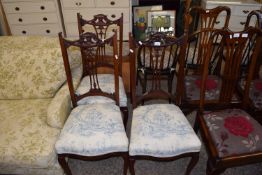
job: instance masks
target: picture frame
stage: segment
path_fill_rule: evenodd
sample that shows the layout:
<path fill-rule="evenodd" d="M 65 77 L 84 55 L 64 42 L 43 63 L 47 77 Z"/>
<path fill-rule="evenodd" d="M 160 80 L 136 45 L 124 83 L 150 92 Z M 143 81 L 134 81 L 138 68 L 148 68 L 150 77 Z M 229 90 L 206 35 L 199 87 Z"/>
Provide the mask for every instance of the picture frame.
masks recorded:
<path fill-rule="evenodd" d="M 147 22 L 148 22 L 147 16 L 148 18 L 148 11 L 160 11 L 163 9 L 162 5 L 153 5 L 151 6 L 132 6 L 132 26 L 134 38 L 137 40 L 141 40 L 141 41 L 145 40 L 146 36 L 146 31 L 148 26 Z"/>
<path fill-rule="evenodd" d="M 176 34 L 175 33 L 176 16 L 176 12 L 175 10 L 171 10 L 155 11 L 152 10 L 147 12 L 147 16 L 148 23 L 147 21 L 148 26 L 148 30 L 147 33 L 162 32 L 170 33 L 172 35 Z"/>

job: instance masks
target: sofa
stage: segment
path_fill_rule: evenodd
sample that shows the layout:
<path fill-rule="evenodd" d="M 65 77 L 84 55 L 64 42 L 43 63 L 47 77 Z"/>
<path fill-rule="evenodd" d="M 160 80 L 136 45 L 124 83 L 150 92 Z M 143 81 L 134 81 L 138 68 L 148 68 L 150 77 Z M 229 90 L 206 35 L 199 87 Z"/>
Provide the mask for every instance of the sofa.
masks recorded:
<path fill-rule="evenodd" d="M 63 171 L 58 163 L 54 146 L 66 119 L 70 112 L 71 108 L 71 100 L 66 82 L 66 78 L 60 46 L 58 38 L 52 38 L 40 36 L 2 36 L 0 39 L 0 174 L 19 174 L 56 175 L 63 174 Z M 72 54 L 70 61 L 71 68 L 73 69 L 74 84 L 76 87 L 80 80 L 81 71 L 79 59 Z"/>

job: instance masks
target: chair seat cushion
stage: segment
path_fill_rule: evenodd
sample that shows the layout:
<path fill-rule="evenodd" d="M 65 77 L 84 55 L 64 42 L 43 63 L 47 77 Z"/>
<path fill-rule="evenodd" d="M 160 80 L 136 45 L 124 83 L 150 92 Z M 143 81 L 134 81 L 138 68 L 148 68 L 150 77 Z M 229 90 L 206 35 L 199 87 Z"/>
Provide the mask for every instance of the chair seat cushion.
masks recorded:
<path fill-rule="evenodd" d="M 35 169 L 48 168 L 60 169 L 58 165 L 56 153 L 54 147 L 56 141 L 59 135 L 60 131 L 59 129 L 50 127 L 46 122 L 47 109 L 50 103 L 51 99 L 30 99 L 26 100 L 0 100 L 0 169 L 0 174 L 8 172 L 8 166 L 10 170 L 15 170 L 20 168 Z M 54 166 L 58 166 L 55 168 Z"/>
<path fill-rule="evenodd" d="M 262 151 L 262 126 L 248 114 L 244 111 L 240 109 L 229 109 L 213 112 L 205 112 L 203 117 L 206 124 L 208 128 L 213 141 L 216 146 L 219 157 L 224 157 L 251 153 L 259 151 Z"/>
<path fill-rule="evenodd" d="M 256 79 L 252 81 L 250 85 L 249 96 L 255 108 L 259 110 L 262 110 L 262 80 L 260 79 Z M 243 79 L 240 83 L 241 88 L 244 89 L 245 83 L 245 82 Z"/>
<path fill-rule="evenodd" d="M 138 107 L 133 111 L 133 115 L 131 129 L 131 136 L 129 149 L 129 153 L 131 156 L 140 155 L 144 155 L 158 157 L 171 157 L 185 153 L 192 152 L 200 152 L 201 143 L 199 139 L 193 130 L 190 124 L 180 109 L 176 106 L 172 104 L 152 104 Z"/>
<path fill-rule="evenodd" d="M 59 138 L 55 146 L 57 153 L 60 154 L 67 153 L 85 156 L 96 156 L 114 152 L 126 152 L 128 149 L 128 140 L 125 131 L 120 110 L 119 107 L 113 104 L 107 104 L 102 104 L 80 105 L 73 109 L 66 122 Z"/>
<path fill-rule="evenodd" d="M 201 81 L 201 77 L 197 75 L 189 75 L 185 77 L 185 79 L 186 99 L 191 100 L 199 100 L 200 98 L 200 91 Z M 214 100 L 219 99 L 219 97 L 221 86 L 221 81 L 219 77 L 211 75 L 209 75 L 207 79 L 206 86 L 205 99 L 208 100 Z"/>
<path fill-rule="evenodd" d="M 98 74 L 98 79 L 101 90 L 108 93 L 114 93 L 115 89 L 114 79 L 114 75 L 112 74 Z M 109 98 L 101 96 L 91 96 L 83 98 L 79 102 L 78 100 L 78 105 L 92 104 L 97 103 L 115 103 L 115 101 Z M 119 77 L 119 98 L 120 106 L 122 107 L 126 107 L 127 105 L 127 98 L 124 87 L 123 81 L 121 77 Z M 80 84 L 76 91 L 77 94 L 80 95 L 85 93 L 89 91 L 90 87 L 90 81 L 89 76 L 87 76 L 82 79 Z"/>

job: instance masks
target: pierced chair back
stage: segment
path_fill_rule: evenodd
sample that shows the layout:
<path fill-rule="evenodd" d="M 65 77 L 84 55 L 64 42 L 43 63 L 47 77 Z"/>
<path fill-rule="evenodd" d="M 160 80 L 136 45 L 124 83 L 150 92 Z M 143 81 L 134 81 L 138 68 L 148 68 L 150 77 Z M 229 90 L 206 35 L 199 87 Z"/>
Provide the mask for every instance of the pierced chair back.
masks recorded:
<path fill-rule="evenodd" d="M 212 33 L 211 40 L 208 44 L 207 55 L 207 59 L 205 59 L 200 86 L 200 109 L 203 110 L 206 102 L 205 96 L 207 95 L 207 86 L 209 71 L 210 73 L 209 67 L 212 56 L 212 48 L 214 45 L 212 39 L 218 36 L 222 36 L 219 49 L 219 58 L 214 70 L 215 75 L 219 76 L 221 80 L 220 88 L 219 93 L 219 98 L 213 102 L 218 105 L 215 107 L 223 107 L 232 105 L 232 102 L 241 102 L 242 105 L 246 107 L 248 97 L 249 83 L 245 83 L 245 93 L 241 99 L 236 97 L 237 87 L 240 76 L 241 64 L 246 55 L 245 48 L 249 46 L 250 42 L 257 41 L 253 49 L 251 57 L 251 61 L 249 67 L 248 79 L 253 76 L 253 72 L 250 72 L 255 68 L 255 64 L 257 59 L 260 43 L 259 35 L 261 35 L 258 29 L 252 27 L 240 32 L 233 32 L 229 30 L 216 30 Z"/>
<path fill-rule="evenodd" d="M 172 41 L 172 36 L 169 36 L 164 33 L 154 33 L 156 34 L 152 34 L 148 40 L 144 42 L 139 41 L 138 44 L 140 44 L 144 46 L 144 47 L 138 47 L 137 62 L 138 67 L 137 69 L 139 76 L 138 77 L 142 83 L 143 92 L 145 92 L 147 87 L 147 80 L 156 78 L 153 71 L 155 70 L 154 66 L 158 66 L 158 73 L 157 78 L 162 79 L 167 79 L 168 81 L 168 90 L 171 94 L 172 88 L 172 82 L 174 75 L 176 71 L 177 59 L 177 53 L 178 51 L 176 47 L 173 47 L 171 39 Z M 154 79 L 151 83 L 155 83 Z M 152 46 L 151 48 L 148 46 Z"/>
<path fill-rule="evenodd" d="M 228 27 L 229 19 L 230 19 L 231 11 L 229 7 L 223 6 L 219 6 L 217 7 L 212 9 L 208 9 L 206 10 L 201 7 L 192 7 L 190 11 L 191 13 L 193 12 L 198 15 L 199 15 L 199 25 L 197 30 L 188 36 L 188 45 L 186 55 L 186 73 L 193 71 L 198 71 L 199 65 L 201 65 L 203 58 L 202 59 L 204 50 L 207 45 L 208 42 L 210 37 L 213 30 L 217 28 L 226 28 Z M 222 18 L 222 15 L 225 16 L 224 24 L 220 24 L 219 18 Z M 216 42 L 219 42 L 220 40 L 218 37 Z"/>
<path fill-rule="evenodd" d="M 116 105 L 119 105 L 119 61 L 117 53 L 117 35 L 116 33 L 111 37 L 104 40 L 99 39 L 96 34 L 87 32 L 80 35 L 79 39 L 74 41 L 70 41 L 62 37 L 62 33 L 59 33 L 60 42 L 64 63 L 65 70 L 66 72 L 68 85 L 73 106 L 75 108 L 78 104 L 77 102 L 86 97 L 91 96 L 102 96 L 110 98 L 115 101 Z M 81 79 L 86 78 L 88 79 L 90 84 L 87 92 L 79 94 L 74 87 L 72 78 L 72 74 L 69 62 L 69 55 L 70 49 L 75 49 L 78 48 L 81 52 L 82 59 L 83 73 Z M 104 91 L 100 88 L 98 76 L 98 68 L 105 68 L 111 69 L 114 73 L 114 82 L 115 84 L 113 93 L 109 93 Z M 104 52 L 100 49 L 106 46 L 111 48 L 113 54 L 110 58 L 106 57 Z M 108 61 L 108 59 L 113 59 L 113 61 Z"/>
<path fill-rule="evenodd" d="M 199 16 L 199 20 L 198 29 L 196 30 L 208 29 L 223 28 L 228 27 L 231 11 L 229 7 L 225 6 L 218 6 L 212 9 L 203 9 L 203 8 L 199 6 L 195 6 L 190 9 L 190 13 L 193 13 Z M 224 21 L 224 23 L 221 23 L 220 18 L 226 18 L 222 21 Z"/>
<path fill-rule="evenodd" d="M 119 42 L 118 49 L 120 66 L 119 67 L 119 72 L 121 76 L 122 74 L 122 66 L 123 44 L 123 12 L 121 15 L 118 19 L 114 20 L 108 19 L 107 15 L 101 14 L 95 15 L 93 19 L 89 20 L 84 19 L 80 13 L 77 13 L 78 26 L 79 34 L 81 34 L 87 32 L 92 32 L 96 33 L 97 37 L 102 40 L 112 36 L 116 30 L 117 32 L 118 30 L 118 38 Z M 107 48 L 102 46 L 101 51 L 105 52 L 105 55 L 110 54 L 112 54 L 110 50 L 106 49 Z M 113 19 L 116 16 L 112 16 Z"/>
<path fill-rule="evenodd" d="M 213 32 L 213 29 L 203 29 L 201 30 L 196 32 L 190 36 L 189 35 L 188 42 L 189 40 L 187 47 L 185 61 L 186 62 L 185 66 L 185 71 L 186 75 L 189 74 L 199 74 L 200 71 L 201 73 L 201 68 L 206 57 L 206 53 L 209 48 L 208 49 L 208 44 L 212 39 L 213 47 L 212 45 L 211 56 L 212 60 L 210 63 L 214 62 L 218 52 L 219 48 L 219 43 L 221 39 L 221 36 L 217 35 L 216 38 L 210 38 Z"/>
<path fill-rule="evenodd" d="M 163 72 L 169 73 L 177 64 L 178 70 L 183 63 L 185 55 L 186 43 L 186 36 L 181 36 L 180 38 L 176 38 L 168 36 L 162 33 L 156 33 L 151 35 L 149 39 L 143 42 L 136 42 L 131 36 L 130 43 L 131 48 L 133 51 L 137 50 L 137 58 L 135 53 L 131 53 L 130 67 L 131 83 L 131 87 L 133 107 L 135 107 L 141 103 L 148 100 L 157 99 L 162 99 L 171 100 L 178 103 L 178 96 L 173 95 L 170 91 L 165 89 L 165 86 L 161 83 Z M 138 65 L 138 68 L 143 69 L 148 72 L 152 75 L 151 80 L 152 80 L 150 86 L 148 86 L 140 97 L 136 97 L 136 74 L 137 72 L 136 65 Z M 137 59 L 139 63 L 136 64 Z M 177 92 L 180 91 L 178 87 Z M 167 57 L 170 59 L 165 59 Z M 143 65 L 143 68 L 140 66 Z M 168 60 L 168 62 L 164 61 Z M 137 49 L 134 48 L 137 47 Z"/>
<path fill-rule="evenodd" d="M 245 25 L 245 28 L 247 28 L 250 26 L 252 26 L 256 27 L 260 29 L 262 29 L 262 11 L 260 10 L 255 10 L 253 11 L 252 11 L 248 14 Z M 255 41 L 252 42 L 251 41 L 247 48 L 246 46 L 245 54 L 245 58 L 241 64 L 241 76 L 244 77 L 245 77 L 247 73 L 247 69 L 250 61 L 253 48 L 255 44 Z M 259 53 L 260 57 L 257 64 L 256 65 L 254 78 L 258 78 L 259 76 L 259 70 L 262 63 L 262 59 L 261 61 L 262 56 L 262 52 L 260 51 L 261 54 L 260 55 Z"/>

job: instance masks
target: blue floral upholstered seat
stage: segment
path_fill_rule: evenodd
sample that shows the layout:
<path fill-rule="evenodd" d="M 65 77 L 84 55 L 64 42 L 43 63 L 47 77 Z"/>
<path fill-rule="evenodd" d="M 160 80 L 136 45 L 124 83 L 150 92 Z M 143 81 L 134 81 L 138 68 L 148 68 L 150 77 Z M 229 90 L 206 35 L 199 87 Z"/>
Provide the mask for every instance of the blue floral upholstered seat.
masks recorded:
<path fill-rule="evenodd" d="M 124 152 L 128 151 L 128 140 L 125 131 L 119 107 L 113 104 L 91 104 L 89 105 L 81 105 L 73 109 L 67 120 L 67 121 L 55 146 L 58 154 L 68 153 L 73 154 L 85 156 L 94 156 L 101 155 L 114 152 Z"/>
<path fill-rule="evenodd" d="M 137 107 L 133 112 L 133 116 L 131 130 L 131 136 L 130 140 L 129 153 L 131 156 L 140 155 L 146 155 L 156 157 L 171 157 L 185 153 L 190 152 L 199 152 L 201 147 L 201 143 L 199 139 L 192 128 L 190 124 L 180 109 L 176 106 L 172 104 L 153 104 Z"/>

